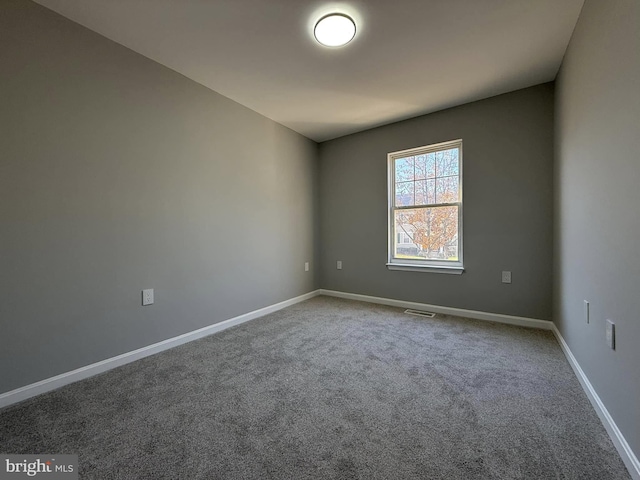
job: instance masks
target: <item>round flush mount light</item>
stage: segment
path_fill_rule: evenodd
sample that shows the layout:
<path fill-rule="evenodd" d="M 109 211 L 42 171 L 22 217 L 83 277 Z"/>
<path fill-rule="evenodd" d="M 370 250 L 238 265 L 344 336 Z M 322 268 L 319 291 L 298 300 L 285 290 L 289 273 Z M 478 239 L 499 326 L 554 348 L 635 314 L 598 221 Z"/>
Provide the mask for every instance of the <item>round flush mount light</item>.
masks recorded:
<path fill-rule="evenodd" d="M 317 41 L 324 46 L 333 47 L 337 47 L 342 46 L 348 43 L 354 38 L 356 31 L 356 25 L 352 18 L 346 15 L 338 13 L 332 13 L 321 18 L 316 24 L 314 28 L 314 35 Z"/>

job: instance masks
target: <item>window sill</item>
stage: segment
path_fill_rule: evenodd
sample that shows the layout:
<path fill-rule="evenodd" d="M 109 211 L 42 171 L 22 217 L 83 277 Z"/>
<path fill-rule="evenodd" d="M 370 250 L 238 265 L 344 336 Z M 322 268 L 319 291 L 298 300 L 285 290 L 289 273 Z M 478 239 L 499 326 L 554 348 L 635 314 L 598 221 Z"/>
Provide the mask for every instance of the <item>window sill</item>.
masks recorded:
<path fill-rule="evenodd" d="M 453 266 L 415 265 L 391 263 L 387 263 L 388 270 L 401 271 L 410 271 L 428 273 L 434 273 L 461 275 L 464 271 L 464 267 L 460 266 Z"/>

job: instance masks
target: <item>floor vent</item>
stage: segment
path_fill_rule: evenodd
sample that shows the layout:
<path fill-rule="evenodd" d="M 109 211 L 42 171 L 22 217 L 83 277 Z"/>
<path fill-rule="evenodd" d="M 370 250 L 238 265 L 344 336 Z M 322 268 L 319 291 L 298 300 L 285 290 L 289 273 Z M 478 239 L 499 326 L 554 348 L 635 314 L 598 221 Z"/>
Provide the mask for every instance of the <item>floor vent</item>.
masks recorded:
<path fill-rule="evenodd" d="M 423 311 L 412 309 L 405 309 L 404 313 L 412 315 L 426 317 L 431 318 L 435 317 L 436 314 L 432 312 Z"/>

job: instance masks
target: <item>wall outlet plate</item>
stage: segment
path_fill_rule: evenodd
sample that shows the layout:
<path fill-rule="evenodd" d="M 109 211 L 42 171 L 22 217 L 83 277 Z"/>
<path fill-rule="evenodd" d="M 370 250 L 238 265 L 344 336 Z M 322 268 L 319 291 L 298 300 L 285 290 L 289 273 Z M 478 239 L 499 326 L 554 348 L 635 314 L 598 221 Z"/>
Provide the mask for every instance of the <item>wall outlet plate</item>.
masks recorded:
<path fill-rule="evenodd" d="M 154 302 L 154 289 L 145 289 L 143 290 L 142 291 L 142 304 L 143 306 L 152 305 Z"/>
<path fill-rule="evenodd" d="M 337 269 L 340 270 L 342 269 L 342 261 L 338 260 L 337 263 Z"/>
<path fill-rule="evenodd" d="M 306 272 L 308 272 L 310 268 L 309 263 L 310 262 L 305 262 L 304 267 Z"/>
<path fill-rule="evenodd" d="M 584 307 L 584 317 L 587 324 L 591 323 L 590 322 L 590 305 L 588 301 L 586 300 L 584 300 L 583 309 Z"/>
<path fill-rule="evenodd" d="M 606 340 L 607 344 L 611 349 L 615 350 L 615 325 L 613 321 L 609 319 L 608 318 L 605 322 L 606 328 Z"/>
<path fill-rule="evenodd" d="M 502 271 L 502 283 L 506 283 L 508 284 L 512 283 L 512 276 L 511 271 Z"/>

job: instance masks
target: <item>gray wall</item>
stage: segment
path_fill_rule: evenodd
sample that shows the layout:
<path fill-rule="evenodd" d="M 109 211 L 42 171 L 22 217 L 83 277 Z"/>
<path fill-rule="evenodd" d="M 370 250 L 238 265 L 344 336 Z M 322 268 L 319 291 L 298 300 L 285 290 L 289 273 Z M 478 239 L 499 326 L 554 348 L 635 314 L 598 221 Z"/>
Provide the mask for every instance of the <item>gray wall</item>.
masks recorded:
<path fill-rule="evenodd" d="M 640 457 L 640 313 L 640 256 L 638 249 L 640 234 L 640 48 L 640 3 L 636 0 L 587 0 L 566 54 L 557 85 L 556 112 L 556 195 L 554 320 L 575 356 L 635 453 Z M 614 352 L 605 345 L 605 318 L 614 319 L 617 329 L 617 344 Z M 591 322 L 587 325 L 582 313 L 584 299 L 591 301 Z"/>
<path fill-rule="evenodd" d="M 320 145 L 321 251 L 321 287 L 326 289 L 542 319 L 551 318 L 553 108 L 553 85 L 545 84 L 326 142 Z M 464 250 L 465 274 L 457 275 L 387 270 L 387 153 L 450 140 L 463 138 L 464 226 Z M 513 271 L 513 283 L 509 285 L 501 283 L 501 270 Z M 336 270 L 336 260 L 343 260 L 343 270 Z"/>
<path fill-rule="evenodd" d="M 314 289 L 314 212 L 317 207 L 317 144 L 162 66 L 28 1 L 4 0 L 0 6 L 0 302 L 0 393 L 308 292 Z M 142 308 L 140 290 L 155 287 L 156 305 Z M 304 273 L 304 261 L 312 262 L 312 272 Z"/>

